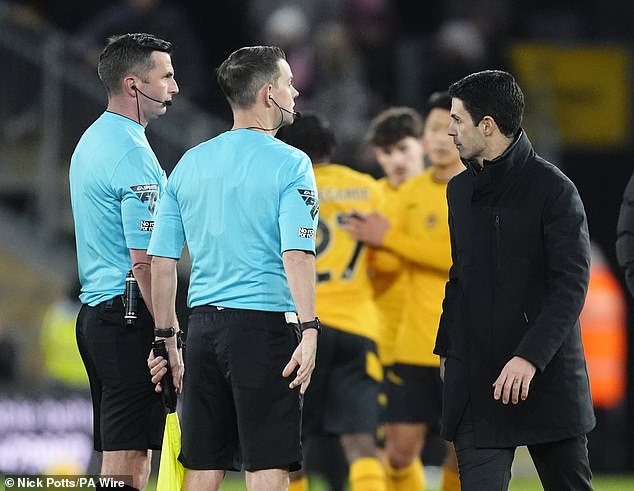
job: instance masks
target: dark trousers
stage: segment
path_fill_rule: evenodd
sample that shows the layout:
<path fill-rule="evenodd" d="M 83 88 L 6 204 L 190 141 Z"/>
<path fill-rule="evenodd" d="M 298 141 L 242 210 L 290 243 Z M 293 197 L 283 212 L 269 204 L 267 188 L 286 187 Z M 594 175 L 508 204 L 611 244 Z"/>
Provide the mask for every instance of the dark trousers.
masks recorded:
<path fill-rule="evenodd" d="M 490 448 L 476 448 L 470 404 L 465 411 L 454 439 L 459 468 L 461 487 L 461 491 L 507 491 L 511 477 L 511 467 L 514 457 L 515 447 L 494 449 Z M 527 446 L 545 491 L 592 491 L 591 476 L 587 448 L 587 438 L 584 434 L 569 439 L 553 442 Z"/>

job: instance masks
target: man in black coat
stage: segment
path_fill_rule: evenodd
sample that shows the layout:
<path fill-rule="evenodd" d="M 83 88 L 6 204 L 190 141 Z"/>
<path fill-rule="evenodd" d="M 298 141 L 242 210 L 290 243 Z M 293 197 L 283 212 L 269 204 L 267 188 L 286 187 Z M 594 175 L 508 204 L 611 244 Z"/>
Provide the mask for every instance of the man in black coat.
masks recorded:
<path fill-rule="evenodd" d="M 537 155 L 521 127 L 525 96 L 511 75 L 501 71 L 485 71 L 469 75 L 450 86 L 452 123 L 448 129 L 468 169 L 451 180 L 447 190 L 453 262 L 446 291 L 435 351 L 440 356 L 444 374 L 442 434 L 456 446 L 462 491 L 507 490 L 515 447 L 527 444 L 545 490 L 592 490 L 586 435 L 595 424 L 578 318 L 584 303 L 589 279 L 590 246 L 584 208 L 575 186 L 560 170 Z"/>
<path fill-rule="evenodd" d="M 619 264 L 623 269 L 626 281 L 630 294 L 634 296 L 634 175 L 632 175 L 624 192 L 617 227 L 616 253 Z"/>

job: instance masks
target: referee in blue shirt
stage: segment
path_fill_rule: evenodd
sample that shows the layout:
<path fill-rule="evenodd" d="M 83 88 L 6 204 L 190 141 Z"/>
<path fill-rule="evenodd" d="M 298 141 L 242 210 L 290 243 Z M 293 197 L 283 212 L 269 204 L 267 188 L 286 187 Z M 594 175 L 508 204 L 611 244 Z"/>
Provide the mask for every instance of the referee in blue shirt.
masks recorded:
<path fill-rule="evenodd" d="M 173 171 L 163 196 L 148 254 L 152 255 L 152 293 L 158 337 L 166 337 L 170 356 L 176 349 L 173 330 L 176 265 L 186 240 L 192 262 L 188 302 L 193 309 L 190 319 L 185 364 L 187 368 L 183 389 L 182 448 L 180 459 L 186 469 L 185 490 L 218 489 L 226 470 L 246 470 L 247 489 L 287 490 L 290 471 L 301 468 L 301 396 L 308 387 L 314 366 L 319 322 L 315 315 L 315 280 L 314 251 L 318 209 L 317 190 L 309 156 L 273 137 L 278 129 L 294 121 L 294 99 L 300 93 L 293 87 L 291 69 L 280 48 L 259 46 L 238 49 L 217 69 L 218 81 L 231 106 L 235 120 L 232 129 L 188 151 Z M 165 361 L 159 358 L 148 361 L 156 383 L 165 373 Z M 175 384 L 179 381 L 180 367 L 172 365 Z"/>
<path fill-rule="evenodd" d="M 151 300 L 150 262 L 146 252 L 153 227 L 153 215 L 167 178 L 146 138 L 145 128 L 149 121 L 163 114 L 178 90 L 171 61 L 171 44 L 148 34 L 127 34 L 111 38 L 100 56 L 98 72 L 108 95 L 108 108 L 83 134 L 72 156 L 69 177 L 75 229 L 79 276 L 82 287 L 80 298 L 83 305 L 77 318 L 77 343 L 89 377 L 94 411 L 94 448 L 103 453 L 101 474 L 122 476 L 128 489 L 142 489 L 147 484 L 151 449 L 160 449 L 165 417 L 163 407 L 147 372 L 146 361 L 154 337 Z M 142 295 L 139 301 L 138 318 L 133 326 L 126 325 L 122 298 L 129 269 L 133 271 Z"/>

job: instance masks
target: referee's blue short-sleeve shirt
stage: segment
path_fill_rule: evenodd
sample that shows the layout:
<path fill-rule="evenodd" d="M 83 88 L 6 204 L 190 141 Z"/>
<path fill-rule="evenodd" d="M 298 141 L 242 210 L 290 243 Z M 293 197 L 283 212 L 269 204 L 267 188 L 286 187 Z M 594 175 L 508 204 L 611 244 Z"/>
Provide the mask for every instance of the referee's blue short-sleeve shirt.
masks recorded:
<path fill-rule="evenodd" d="M 82 287 L 81 302 L 93 306 L 124 292 L 126 272 L 131 268 L 129 249 L 147 249 L 154 223 L 154 213 L 166 181 L 166 176 L 147 140 L 143 126 L 125 117 L 105 111 L 85 132 L 79 142 L 71 159 L 70 174 L 71 203 L 74 217 L 79 274 Z"/>
<path fill-rule="evenodd" d="M 295 249 L 314 252 L 318 215 L 317 190 L 310 160 L 306 154 L 265 133 L 243 129 L 224 133 L 188 151 L 182 158 L 171 175 L 161 202 L 148 252 L 150 255 L 179 259 L 186 241 L 192 262 L 188 301 L 190 307 L 210 304 L 224 307 L 281 312 L 295 310 L 282 263 L 282 252 Z"/>

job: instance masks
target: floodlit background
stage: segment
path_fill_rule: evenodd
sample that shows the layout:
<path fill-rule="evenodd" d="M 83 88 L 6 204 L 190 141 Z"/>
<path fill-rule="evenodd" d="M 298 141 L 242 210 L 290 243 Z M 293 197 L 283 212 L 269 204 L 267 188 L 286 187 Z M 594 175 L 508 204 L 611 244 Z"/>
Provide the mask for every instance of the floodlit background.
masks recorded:
<path fill-rule="evenodd" d="M 371 118 L 390 105 L 409 105 L 421 110 L 428 96 L 470 72 L 497 67 L 514 73 L 525 93 L 527 104 L 524 126 L 538 153 L 556 163 L 576 183 L 586 207 L 593 246 L 593 280 L 582 323 L 599 426 L 590 436 L 590 460 L 596 475 L 634 475 L 634 367 L 633 304 L 615 260 L 615 228 L 623 191 L 633 170 L 632 107 L 632 56 L 634 52 L 634 3 L 629 0 L 447 0 L 440 2 L 413 0 L 232 0 L 228 1 L 108 0 L 0 0 L 0 311 L 0 473 L 78 473 L 99 469 L 91 444 L 91 410 L 81 364 L 74 343 L 74 320 L 78 309 L 73 228 L 67 179 L 70 154 L 83 131 L 105 108 L 106 98 L 96 73 L 96 58 L 109 34 L 146 31 L 174 42 L 173 62 L 181 91 L 167 115 L 151 123 L 146 134 L 168 173 L 186 149 L 231 127 L 230 113 L 212 72 L 232 50 L 251 44 L 275 44 L 285 49 L 300 96 L 295 109 L 319 111 L 332 123 L 340 143 L 334 161 L 379 176 L 380 172 L 364 139 Z M 536 489 L 533 467 L 521 448 L 514 469 L 513 490 Z M 597 490 L 629 489 L 634 482 L 614 477 L 597 481 Z M 431 445 L 425 456 L 433 485 L 433 467 L 440 457 Z M 607 357 L 595 349 L 607 336 L 617 341 Z M 179 295 L 181 318 L 186 319 L 183 291 Z M 181 285 L 188 281 L 184 264 Z"/>

